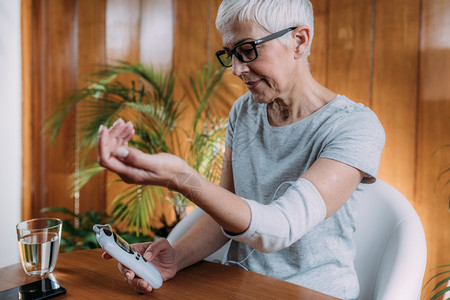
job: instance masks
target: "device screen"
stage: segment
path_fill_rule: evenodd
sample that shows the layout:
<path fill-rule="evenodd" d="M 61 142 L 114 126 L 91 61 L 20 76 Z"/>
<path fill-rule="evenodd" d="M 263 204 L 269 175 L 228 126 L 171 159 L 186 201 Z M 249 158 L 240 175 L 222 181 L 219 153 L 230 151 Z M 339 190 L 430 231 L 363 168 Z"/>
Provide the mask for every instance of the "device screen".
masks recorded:
<path fill-rule="evenodd" d="M 134 254 L 133 248 L 122 238 L 115 233 L 113 232 L 114 239 L 117 245 L 119 245 L 121 248 L 129 253 Z"/>
<path fill-rule="evenodd" d="M 97 227 L 102 229 L 105 235 L 110 236 L 112 235 L 115 242 L 120 248 L 127 252 L 131 254 L 134 254 L 134 249 L 122 238 L 112 231 L 111 226 L 109 225 L 105 226 L 101 226 Z"/>
<path fill-rule="evenodd" d="M 45 299 L 64 294 L 66 293 L 66 289 L 64 288 L 54 281 L 53 281 L 48 278 L 45 278 L 40 280 L 20 286 L 16 287 L 6 290 L 0 292 L 0 299 L 9 300 L 15 300 L 19 299 L 23 300 L 40 299 Z"/>

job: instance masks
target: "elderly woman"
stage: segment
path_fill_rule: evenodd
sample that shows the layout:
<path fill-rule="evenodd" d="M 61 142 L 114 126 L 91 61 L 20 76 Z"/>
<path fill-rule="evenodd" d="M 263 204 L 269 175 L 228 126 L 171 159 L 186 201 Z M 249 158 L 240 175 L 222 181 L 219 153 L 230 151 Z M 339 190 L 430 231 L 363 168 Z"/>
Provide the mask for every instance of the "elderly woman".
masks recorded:
<path fill-rule="evenodd" d="M 374 113 L 368 108 L 330 90 L 316 82 L 310 73 L 308 61 L 313 33 L 313 16 L 311 3 L 307 0 L 224 0 L 219 9 L 216 24 L 223 38 L 223 49 L 215 53 L 222 66 L 227 67 L 247 85 L 249 91 L 235 102 L 230 112 L 226 140 L 225 156 L 220 186 L 206 180 L 179 158 L 168 154 L 147 155 L 126 145 L 134 133 L 132 125 L 119 119 L 110 129 L 102 127 L 99 134 L 98 147 L 100 164 L 121 176 L 126 182 L 166 186 L 181 193 L 207 212 L 183 238 L 172 246 L 164 238 L 154 243 L 139 244 L 134 246 L 159 269 L 164 280 L 170 279 L 180 270 L 206 257 L 232 239 L 228 255 L 229 264 L 304 286 L 340 298 L 356 298 L 360 290 L 353 263 L 355 252 L 352 234 L 355 229 L 353 217 L 358 201 L 358 184 L 375 182 L 385 137 L 383 129 Z M 141 292 L 151 291 L 151 287 L 123 266 L 118 265 L 128 282 Z"/>

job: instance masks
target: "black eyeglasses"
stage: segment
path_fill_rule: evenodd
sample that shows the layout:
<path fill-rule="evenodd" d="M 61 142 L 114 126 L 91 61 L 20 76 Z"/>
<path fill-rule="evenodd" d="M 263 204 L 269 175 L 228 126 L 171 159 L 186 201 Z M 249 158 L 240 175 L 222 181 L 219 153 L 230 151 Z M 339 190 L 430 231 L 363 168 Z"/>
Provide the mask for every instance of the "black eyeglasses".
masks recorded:
<path fill-rule="evenodd" d="M 241 62 L 247 63 L 256 60 L 258 56 L 258 54 L 256 46 L 265 42 L 278 38 L 291 31 L 296 29 L 298 27 L 289 27 L 289 28 L 282 30 L 260 39 L 251 42 L 247 42 L 241 43 L 237 45 L 232 49 L 223 49 L 216 52 L 215 54 L 221 64 L 225 67 L 232 67 L 232 57 L 233 53 Z"/>

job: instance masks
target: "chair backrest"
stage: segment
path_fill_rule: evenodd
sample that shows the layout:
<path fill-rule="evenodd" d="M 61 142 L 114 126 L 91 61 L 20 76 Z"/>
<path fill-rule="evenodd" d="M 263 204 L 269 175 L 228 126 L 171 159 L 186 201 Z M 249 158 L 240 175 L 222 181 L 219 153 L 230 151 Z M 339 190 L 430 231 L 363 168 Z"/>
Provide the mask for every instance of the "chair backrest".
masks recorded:
<path fill-rule="evenodd" d="M 195 207 L 195 209 L 185 217 L 172 229 L 167 238 L 168 241 L 172 244 L 181 238 L 192 226 L 205 212 L 199 207 Z M 218 250 L 212 254 L 205 258 L 205 260 L 224 264 L 226 260 L 227 255 L 230 242 L 228 242 L 222 247 Z"/>
<path fill-rule="evenodd" d="M 179 240 L 182 236 L 184 236 L 187 232 L 193 225 L 204 213 L 204 211 L 198 207 L 195 207 L 193 211 L 191 212 L 186 216 L 178 223 L 175 226 L 170 232 L 167 238 L 167 239 L 171 245 L 172 244 Z"/>
<path fill-rule="evenodd" d="M 354 235 L 356 250 L 355 268 L 360 282 L 360 299 L 419 299 L 425 269 L 427 252 L 424 230 L 419 217 L 409 201 L 397 190 L 379 178 L 374 184 L 363 184 L 361 202 L 356 215 L 356 231 Z"/>

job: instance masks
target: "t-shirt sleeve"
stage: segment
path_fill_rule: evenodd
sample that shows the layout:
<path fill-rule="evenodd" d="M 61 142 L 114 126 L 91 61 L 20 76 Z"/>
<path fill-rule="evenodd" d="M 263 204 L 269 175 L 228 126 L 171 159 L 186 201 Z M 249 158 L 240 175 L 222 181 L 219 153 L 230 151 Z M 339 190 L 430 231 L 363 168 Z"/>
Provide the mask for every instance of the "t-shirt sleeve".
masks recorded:
<path fill-rule="evenodd" d="M 365 108 L 360 110 L 349 112 L 342 117 L 340 121 L 336 123 L 333 129 L 325 140 L 323 149 L 319 155 L 319 157 L 332 159 L 347 164 L 356 168 L 365 173 L 362 183 L 373 183 L 377 177 L 381 154 L 383 148 L 385 143 L 385 133 L 383 128 L 376 115 L 369 108 Z"/>

